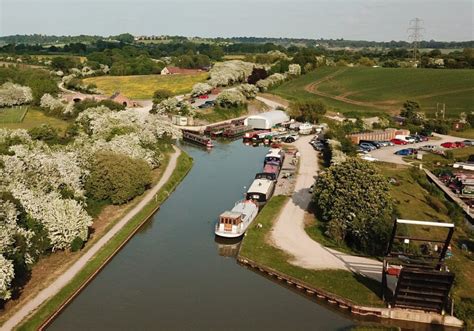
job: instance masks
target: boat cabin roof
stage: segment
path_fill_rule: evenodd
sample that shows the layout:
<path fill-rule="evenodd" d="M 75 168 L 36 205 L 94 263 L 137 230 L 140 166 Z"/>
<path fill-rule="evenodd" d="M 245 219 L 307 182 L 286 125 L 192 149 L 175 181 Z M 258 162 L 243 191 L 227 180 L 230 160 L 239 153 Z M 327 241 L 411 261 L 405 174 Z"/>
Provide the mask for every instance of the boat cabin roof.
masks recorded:
<path fill-rule="evenodd" d="M 220 216 L 221 217 L 231 218 L 235 219 L 240 217 L 241 215 L 241 213 L 240 212 L 232 211 L 227 211 L 223 212 Z"/>
<path fill-rule="evenodd" d="M 250 193 L 258 193 L 267 194 L 273 184 L 273 181 L 266 179 L 255 179 L 249 188 L 247 192 Z"/>

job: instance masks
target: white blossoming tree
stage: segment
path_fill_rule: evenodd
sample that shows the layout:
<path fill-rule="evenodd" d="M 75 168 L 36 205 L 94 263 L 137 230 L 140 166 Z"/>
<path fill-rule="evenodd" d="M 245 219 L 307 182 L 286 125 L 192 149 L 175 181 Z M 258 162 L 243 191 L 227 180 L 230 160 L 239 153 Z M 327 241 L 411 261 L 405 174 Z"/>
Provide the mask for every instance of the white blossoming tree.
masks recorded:
<path fill-rule="evenodd" d="M 7 82 L 0 86 L 0 107 L 8 107 L 30 103 L 33 99 L 32 91 L 29 87 L 16 84 L 9 82 Z"/>
<path fill-rule="evenodd" d="M 63 112 L 67 105 L 60 100 L 55 98 L 51 95 L 48 92 L 41 97 L 40 102 L 40 106 L 51 111 L 58 111 Z"/>
<path fill-rule="evenodd" d="M 290 64 L 288 70 L 288 74 L 293 76 L 297 76 L 301 75 L 301 66 L 298 64 Z"/>
<path fill-rule="evenodd" d="M 13 263 L 5 258 L 1 253 L 0 255 L 0 299 L 7 300 L 11 298 L 11 293 L 10 289 L 11 283 L 15 276 L 14 270 Z"/>
<path fill-rule="evenodd" d="M 244 104 L 246 100 L 245 97 L 242 92 L 236 89 L 232 90 L 226 90 L 219 94 L 217 98 L 216 99 L 216 104 L 220 106 L 220 107 L 227 108 L 237 106 Z"/>
<path fill-rule="evenodd" d="M 239 86 L 238 89 L 247 99 L 253 99 L 257 96 L 258 90 L 258 89 L 255 85 L 249 84 L 243 84 Z"/>
<path fill-rule="evenodd" d="M 207 83 L 213 87 L 218 86 L 226 86 L 231 85 L 238 82 L 245 82 L 252 72 L 254 67 L 253 63 L 236 60 L 232 60 L 230 61 L 220 62 L 215 64 L 209 73 L 210 78 Z"/>
<path fill-rule="evenodd" d="M 197 83 L 193 86 L 191 94 L 193 97 L 198 96 L 210 93 L 214 87 L 207 83 Z"/>

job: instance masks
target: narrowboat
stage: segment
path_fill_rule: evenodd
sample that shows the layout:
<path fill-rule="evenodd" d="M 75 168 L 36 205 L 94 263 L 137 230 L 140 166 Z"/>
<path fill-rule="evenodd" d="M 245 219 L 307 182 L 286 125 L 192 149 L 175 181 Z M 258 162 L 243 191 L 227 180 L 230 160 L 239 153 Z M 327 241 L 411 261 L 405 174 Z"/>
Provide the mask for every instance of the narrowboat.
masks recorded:
<path fill-rule="evenodd" d="M 208 125 L 204 131 L 204 134 L 210 136 L 217 136 L 221 135 L 224 131 L 226 129 L 232 126 L 230 125 L 232 124 L 225 122 L 227 123 L 221 123 L 212 125 Z"/>
<path fill-rule="evenodd" d="M 272 196 L 275 188 L 275 181 L 266 179 L 255 179 L 248 190 L 246 194 L 246 200 L 252 200 L 260 207 L 264 205 Z"/>
<path fill-rule="evenodd" d="M 225 129 L 224 130 L 222 134 L 222 136 L 228 138 L 232 138 L 240 136 L 247 132 L 251 130 L 251 127 L 243 125 L 238 125 L 240 126 L 236 126 Z"/>
<path fill-rule="evenodd" d="M 264 165 L 271 164 L 276 165 L 280 167 L 284 164 L 283 163 L 285 155 L 283 149 L 273 148 L 271 149 L 270 149 L 268 154 L 265 157 L 264 161 Z"/>
<path fill-rule="evenodd" d="M 187 131 L 183 131 L 183 139 L 190 142 L 203 146 L 207 148 L 211 148 L 214 146 L 211 139 L 207 137 L 196 134 Z"/>
<path fill-rule="evenodd" d="M 220 237 L 231 238 L 236 238 L 242 236 L 245 232 L 248 227 L 254 220 L 258 213 L 258 205 L 254 202 L 250 200 L 243 200 L 236 203 L 234 207 L 230 211 L 226 211 L 219 216 L 219 219 L 215 227 L 215 234 Z"/>
<path fill-rule="evenodd" d="M 265 133 L 271 132 L 269 131 L 264 131 L 258 130 L 260 131 L 253 131 L 245 133 L 243 137 L 244 140 L 252 140 L 260 134 Z"/>

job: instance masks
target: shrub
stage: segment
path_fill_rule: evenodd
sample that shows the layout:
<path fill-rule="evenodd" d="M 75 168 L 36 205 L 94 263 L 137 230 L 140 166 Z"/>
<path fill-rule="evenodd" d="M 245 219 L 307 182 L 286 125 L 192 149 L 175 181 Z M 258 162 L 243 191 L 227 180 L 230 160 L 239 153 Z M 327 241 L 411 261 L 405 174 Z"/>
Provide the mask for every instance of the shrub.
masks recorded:
<path fill-rule="evenodd" d="M 28 132 L 32 139 L 36 140 L 40 140 L 45 142 L 50 145 L 59 143 L 60 142 L 60 138 L 57 129 L 48 124 L 43 124 L 43 125 L 29 129 Z"/>
<path fill-rule="evenodd" d="M 229 108 L 239 106 L 245 103 L 245 97 L 241 91 L 237 90 L 224 90 L 216 99 L 216 104 L 221 107 L 224 108 Z"/>
<path fill-rule="evenodd" d="M 78 251 L 82 249 L 84 245 L 84 241 L 83 239 L 79 237 L 75 237 L 71 243 L 71 251 L 74 252 Z"/>
<path fill-rule="evenodd" d="M 145 161 L 131 158 L 125 155 L 111 152 L 98 152 L 93 157 L 90 169 L 90 174 L 86 181 L 85 186 L 88 196 L 94 199 L 101 200 L 109 200 L 114 204 L 122 204 L 141 194 L 148 188 L 151 183 L 151 171 L 150 167 Z"/>

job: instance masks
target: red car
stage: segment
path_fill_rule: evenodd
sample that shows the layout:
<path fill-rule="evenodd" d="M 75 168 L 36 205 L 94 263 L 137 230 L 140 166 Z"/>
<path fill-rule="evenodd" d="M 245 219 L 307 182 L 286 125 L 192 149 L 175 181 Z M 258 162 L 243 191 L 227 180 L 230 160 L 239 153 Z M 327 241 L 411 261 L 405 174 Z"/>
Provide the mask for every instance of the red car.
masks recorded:
<path fill-rule="evenodd" d="M 399 139 L 392 139 L 391 142 L 396 145 L 407 145 L 408 143 L 409 142 Z"/>
<path fill-rule="evenodd" d="M 200 94 L 199 99 L 207 99 L 210 97 L 207 95 L 201 95 Z"/>
<path fill-rule="evenodd" d="M 457 141 L 453 143 L 455 144 L 457 148 L 464 148 L 465 146 L 464 142 L 460 141 Z"/>
<path fill-rule="evenodd" d="M 450 142 L 444 142 L 446 143 L 442 143 L 441 146 L 445 148 L 455 148 L 457 147 L 456 143 Z"/>

